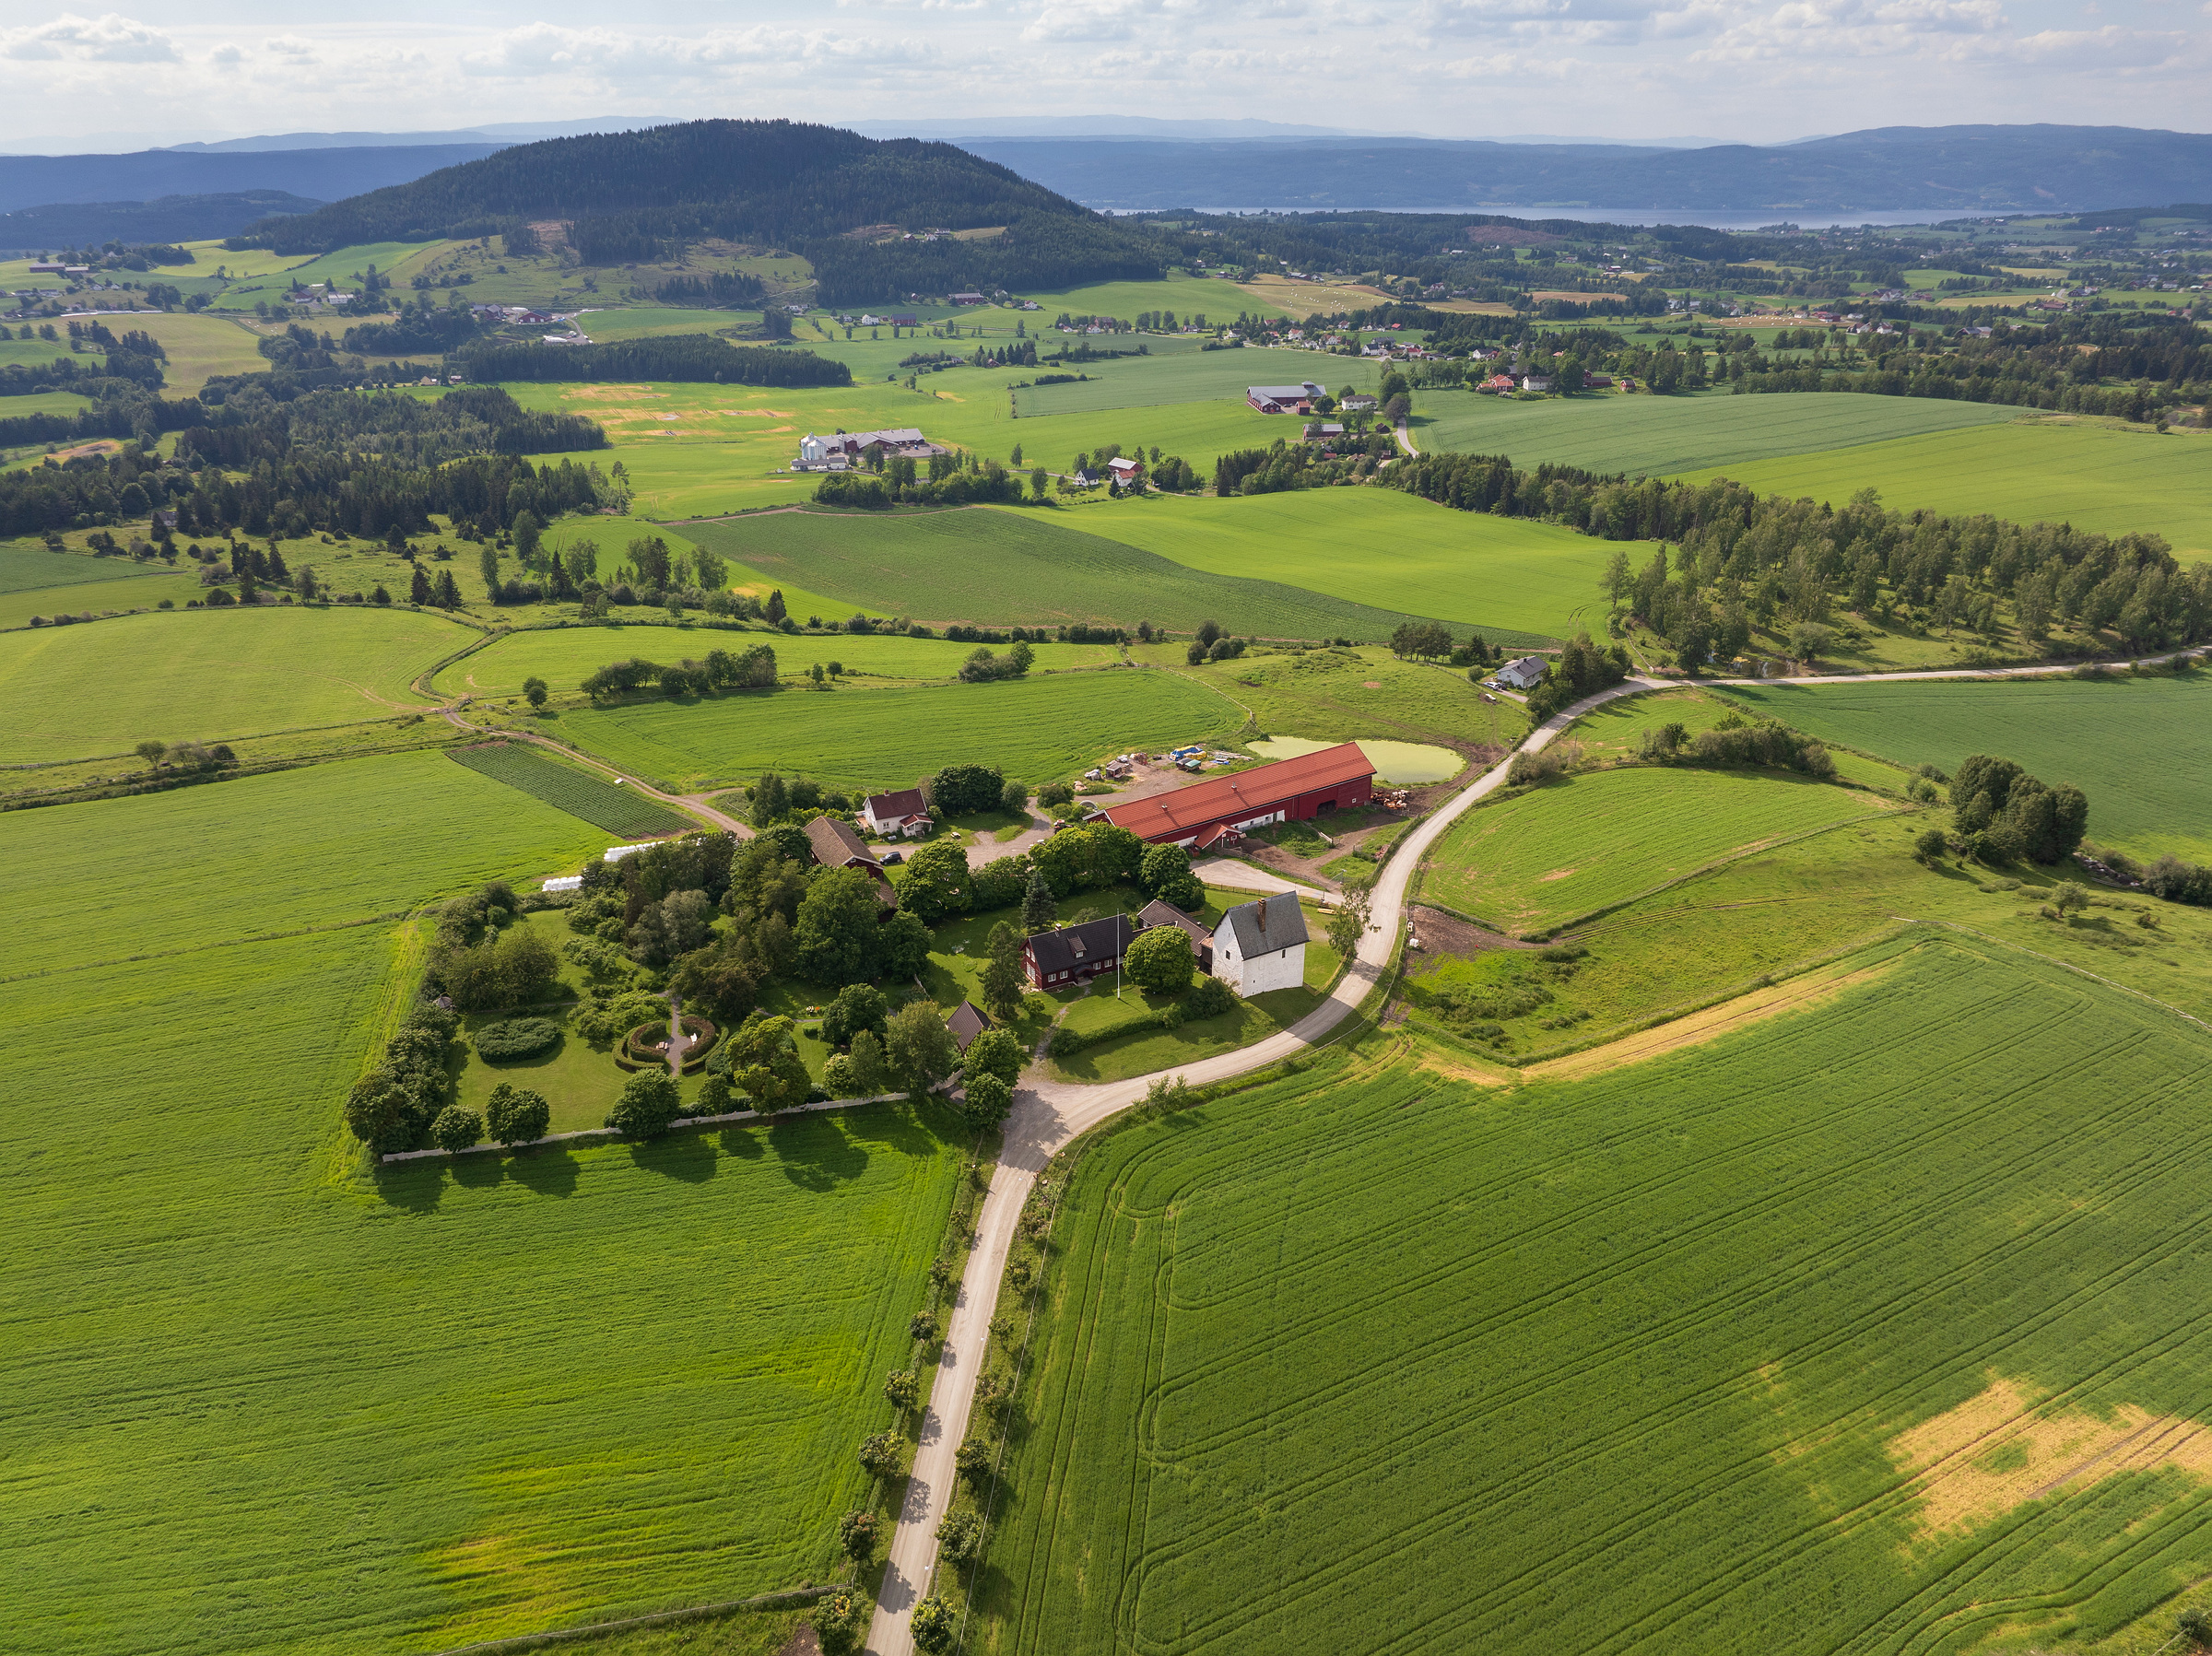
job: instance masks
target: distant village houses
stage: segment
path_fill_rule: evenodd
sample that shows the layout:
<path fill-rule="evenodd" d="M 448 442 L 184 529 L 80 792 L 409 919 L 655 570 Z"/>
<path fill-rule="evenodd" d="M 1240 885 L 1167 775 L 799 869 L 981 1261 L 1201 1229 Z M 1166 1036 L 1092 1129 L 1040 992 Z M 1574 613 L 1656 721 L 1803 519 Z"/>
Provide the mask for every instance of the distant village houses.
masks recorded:
<path fill-rule="evenodd" d="M 856 464 L 872 448 L 880 448 L 885 458 L 927 458 L 949 452 L 928 441 L 919 429 L 909 428 L 854 432 L 840 432 L 825 437 L 811 432 L 802 439 L 794 471 L 841 471 Z"/>

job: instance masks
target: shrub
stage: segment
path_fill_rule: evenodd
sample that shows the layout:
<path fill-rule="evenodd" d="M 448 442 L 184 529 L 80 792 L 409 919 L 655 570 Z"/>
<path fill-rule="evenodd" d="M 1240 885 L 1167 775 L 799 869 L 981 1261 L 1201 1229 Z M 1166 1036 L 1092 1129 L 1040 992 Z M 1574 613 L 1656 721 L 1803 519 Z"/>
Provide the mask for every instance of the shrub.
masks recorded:
<path fill-rule="evenodd" d="M 1130 980 L 1149 992 L 1177 995 L 1189 988 L 1196 967 L 1188 935 L 1179 926 L 1165 924 L 1146 929 L 1130 945 L 1124 965 Z"/>
<path fill-rule="evenodd" d="M 900 1410 L 910 1410 L 915 1406 L 920 1397 L 918 1375 L 913 1369 L 892 1370 L 888 1376 L 884 1387 L 884 1394 Z"/>
<path fill-rule="evenodd" d="M 842 1585 L 818 1602 L 811 1615 L 819 1647 L 825 1656 L 850 1656 L 859 1649 L 873 1613 L 872 1601 L 857 1588 Z"/>
<path fill-rule="evenodd" d="M 955 1462 L 959 1474 L 969 1480 L 971 1485 L 979 1486 L 989 1476 L 992 1466 L 992 1454 L 989 1445 L 982 1439 L 971 1437 L 963 1440 L 956 1451 Z"/>
<path fill-rule="evenodd" d="M 981 1518 L 971 1510 L 948 1514 L 935 1531 L 944 1556 L 954 1564 L 965 1563 L 975 1555 L 982 1541 L 983 1528 Z"/>
<path fill-rule="evenodd" d="M 478 1057 L 488 1062 L 505 1062 L 534 1056 L 556 1045 L 561 1034 L 557 1024 L 546 1018 L 529 1017 L 502 1020 L 477 1030 L 470 1039 Z"/>
<path fill-rule="evenodd" d="M 1948 838 L 1941 828 L 1929 827 L 1918 834 L 1913 840 L 1913 854 L 1917 860 L 1932 865 L 1945 855 L 1948 848 Z"/>
<path fill-rule="evenodd" d="M 871 1558 L 882 1528 L 880 1517 L 872 1510 L 855 1509 L 847 1512 L 840 1522 L 840 1542 L 846 1555 L 864 1566 Z"/>
<path fill-rule="evenodd" d="M 1010 1086 L 1016 1082 L 1023 1066 L 1025 1055 L 1018 1041 L 1010 1031 L 1001 1028 L 986 1029 L 973 1039 L 963 1057 L 964 1072 L 971 1081 L 982 1075 L 993 1075 Z"/>
<path fill-rule="evenodd" d="M 604 1124 L 633 1138 L 651 1139 L 664 1134 L 679 1113 L 680 1094 L 675 1080 L 665 1071 L 644 1071 L 629 1076 Z"/>
<path fill-rule="evenodd" d="M 613 995 L 594 994 L 587 996 L 571 1016 L 571 1022 L 586 1039 L 595 1043 L 610 1043 L 619 1039 L 630 1029 L 657 1016 L 665 1022 L 668 1004 L 659 997 L 640 990 Z"/>
<path fill-rule="evenodd" d="M 896 1433 L 883 1430 L 865 1439 L 857 1453 L 863 1468 L 877 1477 L 888 1478 L 897 1474 L 903 1459 L 903 1442 Z"/>
<path fill-rule="evenodd" d="M 935 1341 L 942 1331 L 936 1315 L 933 1311 L 924 1310 L 916 1313 L 910 1321 L 910 1337 L 925 1344 Z"/>
<path fill-rule="evenodd" d="M 1236 1010 L 1241 1000 L 1228 983 L 1218 978 L 1206 976 L 1201 978 L 1177 1005 L 1184 1020 L 1191 1021 L 1218 1016 Z"/>
<path fill-rule="evenodd" d="M 978 1132 L 987 1131 L 1004 1122 L 1010 1111 L 1012 1100 L 1012 1087 L 996 1075 L 986 1072 L 971 1075 L 966 1084 L 962 1116 Z"/>
<path fill-rule="evenodd" d="M 741 1107 L 727 1076 L 712 1073 L 702 1082 L 693 1113 L 704 1116 L 713 1116 L 733 1112 Z"/>
<path fill-rule="evenodd" d="M 451 1152 L 462 1151 L 480 1142 L 484 1132 L 483 1119 L 475 1111 L 455 1104 L 447 1106 L 436 1118 L 430 1128 L 430 1140 L 439 1148 Z"/>
<path fill-rule="evenodd" d="M 549 1122 L 549 1104 L 540 1094 L 501 1082 L 493 1088 L 486 1109 L 486 1125 L 495 1141 L 511 1145 L 526 1143 L 545 1136 Z"/>
<path fill-rule="evenodd" d="M 919 1601 L 912 1609 L 910 1625 L 913 1644 L 927 1656 L 935 1656 L 950 1649 L 957 1631 L 957 1619 L 951 1607 L 941 1598 L 933 1594 Z"/>
<path fill-rule="evenodd" d="M 852 1060 L 842 1054 L 834 1054 L 827 1062 L 824 1066 L 823 1087 L 832 1098 L 845 1098 L 862 1096 Z"/>
<path fill-rule="evenodd" d="M 1052 782 L 1037 790 L 1036 800 L 1041 806 L 1048 808 L 1071 804 L 1075 796 L 1073 787 L 1065 782 Z"/>

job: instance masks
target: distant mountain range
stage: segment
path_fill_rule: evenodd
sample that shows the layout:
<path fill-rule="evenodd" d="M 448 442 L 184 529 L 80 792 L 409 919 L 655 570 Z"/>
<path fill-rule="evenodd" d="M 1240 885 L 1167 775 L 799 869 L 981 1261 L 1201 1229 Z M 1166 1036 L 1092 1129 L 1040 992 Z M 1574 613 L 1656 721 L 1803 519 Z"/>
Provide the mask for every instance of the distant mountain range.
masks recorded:
<path fill-rule="evenodd" d="M 664 180 L 634 171 L 628 158 L 677 152 L 702 132 L 806 132 L 841 156 L 854 144 L 895 159 L 927 150 L 938 183 L 967 168 L 946 203 L 962 214 L 984 199 L 1033 215 L 1173 208 L 1440 211 L 1566 209 L 1762 214 L 1822 222 L 1871 213 L 1925 212 L 1932 217 L 2212 200 L 2212 135 L 2120 128 L 2041 125 L 1884 128 L 1762 147 L 1670 138 L 1635 145 L 1559 138 L 1521 141 L 1360 135 L 1260 121 L 1089 116 L 866 123 L 869 133 L 786 123 L 666 123 L 645 117 L 490 125 L 440 133 L 296 133 L 113 155 L 12 156 L 0 170 L 0 216 L 37 209 L 38 232 L 0 217 L 0 241 L 29 247 L 90 239 L 90 226 L 129 240 L 206 239 L 235 233 L 254 192 L 275 192 L 291 204 L 339 203 L 316 226 L 405 220 L 411 234 L 446 224 L 565 216 L 608 217 L 665 198 Z M 801 155 L 789 177 L 685 177 L 684 201 L 697 221 L 750 225 L 768 240 L 801 240 L 766 227 L 804 222 L 807 237 L 889 219 L 963 228 L 998 222 L 897 200 Z M 471 177 L 467 205 L 447 189 L 360 208 L 351 199 L 411 185 L 433 173 L 514 151 L 521 145 L 534 159 Z M 615 193 L 591 192 L 579 178 L 548 186 L 542 166 L 569 163 L 559 145 L 606 145 Z M 803 205 L 797 195 L 816 187 L 841 191 Z"/>
<path fill-rule="evenodd" d="M 310 212 L 326 204 L 279 191 L 251 191 L 213 194 L 171 195 L 146 202 L 76 203 L 47 205 L 0 214 L 0 250 L 32 252 L 94 245 L 112 240 L 131 243 L 171 243 L 226 237 L 271 216 Z"/>
<path fill-rule="evenodd" d="M 1303 140 L 1265 144 L 982 137 L 966 147 L 1090 206 L 1123 211 L 1187 206 L 1295 211 L 1364 208 L 1435 211 L 1553 207 L 1758 212 L 1796 217 L 1922 210 L 1947 217 L 2088 208 L 2118 201 L 2154 202 L 2212 200 L 2212 135 L 2109 127 L 2028 125 L 1878 129 L 1770 147 L 1735 146 L 1683 150 L 1610 146 L 1412 139 Z"/>

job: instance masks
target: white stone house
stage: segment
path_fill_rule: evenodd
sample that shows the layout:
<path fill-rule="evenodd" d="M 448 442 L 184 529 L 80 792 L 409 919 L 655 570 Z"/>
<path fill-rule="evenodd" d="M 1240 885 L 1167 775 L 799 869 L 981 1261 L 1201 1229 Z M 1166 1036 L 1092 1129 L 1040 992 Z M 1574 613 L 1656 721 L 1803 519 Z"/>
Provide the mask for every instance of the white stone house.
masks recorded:
<path fill-rule="evenodd" d="M 1301 985 L 1304 981 L 1304 955 L 1309 934 L 1297 897 L 1286 893 L 1270 896 L 1229 910 L 1214 933 L 1213 973 L 1245 997 Z"/>

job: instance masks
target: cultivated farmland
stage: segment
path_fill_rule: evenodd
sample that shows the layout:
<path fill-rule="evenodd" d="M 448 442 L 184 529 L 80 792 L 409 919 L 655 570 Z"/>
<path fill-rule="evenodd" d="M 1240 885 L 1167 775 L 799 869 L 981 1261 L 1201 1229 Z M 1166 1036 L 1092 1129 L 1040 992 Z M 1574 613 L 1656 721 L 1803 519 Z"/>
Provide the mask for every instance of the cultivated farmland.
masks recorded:
<path fill-rule="evenodd" d="M 12 926 L 0 953 L 0 1018 L 17 1038 L 15 1086 L 41 1108 L 10 1111 L 0 1136 L 17 1257 L 0 1287 L 0 1380 L 13 1641 L 28 1648 L 208 1653 L 458 1645 L 486 1637 L 766 1591 L 830 1568 L 836 1515 L 865 1497 L 851 1445 L 888 1419 L 874 1382 L 904 1355 L 959 1165 L 930 1123 L 896 1110 L 805 1118 L 767 1129 L 363 1173 L 337 1110 L 422 962 L 399 912 L 482 879 L 573 866 L 606 836 L 431 754 L 335 764 L 176 793 L 0 816 Z M 715 1452 L 700 1453 L 688 1412 L 715 1422 Z M 744 1269 L 732 1274 L 732 1213 L 745 1214 Z"/>
<path fill-rule="evenodd" d="M 1840 506 L 1861 487 L 1877 487 L 1887 506 L 1962 515 L 1985 513 L 2020 523 L 2062 522 L 2109 534 L 2154 532 L 2166 537 L 2185 564 L 2212 557 L 2212 442 L 2200 434 L 2152 432 L 2062 418 L 2041 418 L 1877 442 L 1793 458 L 1724 466 L 1725 475 L 1760 491 L 1824 499 Z M 1852 400 L 1826 394 L 1794 398 L 1745 397 L 1741 403 Z"/>
<path fill-rule="evenodd" d="M 1501 1093 L 1403 1063 L 1357 1063 L 1109 1133 L 1078 1165 L 1060 1218 L 1015 1450 L 978 1598 L 991 1652 L 1436 1650 L 1963 1651 L 2004 1631 L 2071 1646 L 2124 1627 L 2202 1574 L 2212 1540 L 2200 1377 L 2212 1340 L 2185 1267 L 2203 1228 L 2190 1157 L 2212 1134 L 2200 1074 L 2212 1039 L 2165 1010 L 2010 952 L 1923 934 L 1853 961 L 1865 977 L 1816 1006 L 1647 1064 Z"/>
<path fill-rule="evenodd" d="M 1747 463 L 1811 454 L 1896 438 L 2012 421 L 2018 411 L 1994 405 L 1851 393 L 1754 396 L 1609 394 L 1529 402 L 1457 392 L 1418 393 L 1418 411 L 1411 426 L 1419 449 L 1507 454 L 1524 468 L 1547 461 L 1592 470 L 1655 476 L 1719 467 L 1734 477 Z M 1865 480 L 1885 487 L 1878 476 Z"/>
<path fill-rule="evenodd" d="M 1783 773 L 1665 768 L 1637 768 L 1573 777 L 1544 784 L 1528 795 L 1470 811 L 1450 828 L 1430 854 L 1421 892 L 1426 898 L 1498 928 L 1524 935 L 1540 934 L 1755 847 L 1860 817 L 1883 808 L 1875 797 Z"/>
<path fill-rule="evenodd" d="M 2090 797 L 2090 839 L 2151 857 L 2169 851 L 2197 860 L 2212 860 L 2212 675 L 2199 669 L 2183 678 L 2037 679 L 1997 683 L 1912 683 L 1790 688 L 1778 685 L 1728 688 L 1724 693 L 1757 711 L 1834 742 L 1876 753 L 1905 765 L 1933 764 L 1948 773 L 1971 752 L 2009 757 L 2049 781 L 2073 781 Z"/>
<path fill-rule="evenodd" d="M 1325 382 L 1332 395 L 1346 384 L 1371 393 L 1379 379 L 1372 360 L 1332 360 L 1317 366 L 1312 354 L 1253 348 L 1225 351 L 1196 351 L 1121 358 L 1101 363 L 1073 364 L 1063 370 L 1023 370 L 1023 375 L 1061 371 L 1088 376 L 1075 382 L 1021 388 L 1013 394 L 1022 418 L 1218 400 L 1241 406 L 1250 384 L 1298 383 L 1309 379 Z M 1277 418 L 1274 426 L 1288 429 L 1292 422 Z M 1277 431 L 1296 438 L 1297 430 Z"/>
<path fill-rule="evenodd" d="M 0 759 L 20 763 L 126 752 L 139 740 L 218 739 L 418 711 L 430 705 L 409 688 L 414 676 L 471 640 L 473 633 L 427 613 L 265 606 L 250 610 L 159 612 L 83 625 L 0 635 L 0 693 L 12 711 L 0 743 Z"/>
<path fill-rule="evenodd" d="M 749 780 L 764 769 L 803 773 L 837 788 L 904 786 L 956 759 L 992 764 L 1033 785 L 1068 775 L 1115 751 L 1227 738 L 1242 726 L 1243 712 L 1224 696 L 1177 674 L 1119 669 L 977 685 L 744 693 L 683 705 L 656 700 L 564 713 L 556 727 L 566 739 L 673 793 Z"/>
<path fill-rule="evenodd" d="M 691 537 L 774 582 L 823 593 L 880 615 L 905 615 L 920 620 L 1044 624 L 1081 621 L 1133 627 L 1141 618 L 1187 634 L 1208 617 L 1239 635 L 1317 640 L 1341 635 L 1370 642 L 1385 639 L 1411 615 L 1265 580 L 1204 572 L 1067 524 L 1068 513 L 970 509 L 888 517 L 809 511 L 764 514 L 730 523 L 688 525 Z"/>
<path fill-rule="evenodd" d="M 795 635 L 715 632 L 634 624 L 621 628 L 571 628 L 524 630 L 508 634 L 441 672 L 436 683 L 443 689 L 486 696 L 517 696 L 526 676 L 542 676 L 555 691 L 573 690 L 588 674 L 609 663 L 638 656 L 665 664 L 699 656 L 714 648 L 743 649 L 763 641 L 775 650 L 784 676 L 802 675 L 813 662 L 838 662 L 847 675 L 920 679 L 952 679 L 976 645 L 887 634 L 802 633 Z M 1031 646 L 1037 660 L 1031 673 L 1109 664 L 1118 658 L 1114 646 L 1047 643 Z"/>
<path fill-rule="evenodd" d="M 1080 528 L 1223 577 L 1264 570 L 1272 579 L 1345 600 L 1447 618 L 1510 645 L 1547 641 L 1594 628 L 1602 635 L 1604 612 L 1598 575 L 1617 545 L 1533 521 L 1458 511 L 1394 489 L 1343 487 L 1221 499 L 1156 497 L 1081 511 Z"/>
<path fill-rule="evenodd" d="M 525 744 L 493 742 L 447 749 L 447 756 L 472 770 L 519 790 L 610 833 L 631 839 L 682 833 L 698 826 L 695 822 L 664 807 L 632 790 L 616 786 Z"/>

